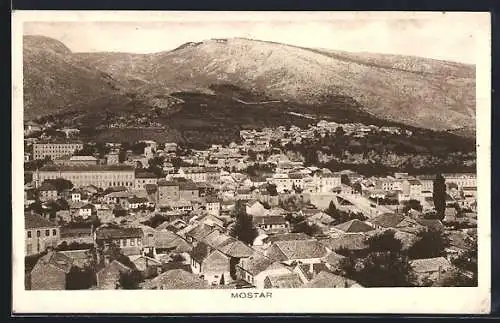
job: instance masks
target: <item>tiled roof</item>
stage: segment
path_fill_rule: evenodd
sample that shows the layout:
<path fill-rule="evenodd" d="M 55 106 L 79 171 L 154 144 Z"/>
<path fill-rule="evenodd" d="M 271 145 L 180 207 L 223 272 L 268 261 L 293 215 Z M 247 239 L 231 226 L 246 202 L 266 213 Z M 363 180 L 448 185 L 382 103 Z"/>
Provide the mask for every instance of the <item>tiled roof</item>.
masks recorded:
<path fill-rule="evenodd" d="M 206 236 L 214 230 L 211 226 L 201 223 L 193 228 L 191 230 L 187 231 L 185 235 L 191 237 L 196 240 L 200 241 Z"/>
<path fill-rule="evenodd" d="M 305 284 L 304 288 L 341 288 L 362 287 L 354 281 L 344 277 L 326 271 L 322 271 L 315 277 L 312 280 Z"/>
<path fill-rule="evenodd" d="M 96 232 L 96 238 L 99 239 L 115 239 L 126 238 L 143 237 L 143 233 L 142 229 L 138 228 L 110 228 L 102 227 L 104 228 L 99 228 Z"/>
<path fill-rule="evenodd" d="M 415 272 L 420 273 L 433 272 L 437 271 L 441 268 L 442 269 L 446 269 L 451 267 L 452 265 L 451 264 L 446 258 L 442 257 L 438 257 L 436 258 L 418 259 L 412 260 L 410 261 L 410 265 L 411 265 Z"/>
<path fill-rule="evenodd" d="M 201 240 L 201 241 L 214 248 L 216 248 L 222 245 L 228 241 L 229 240 L 233 241 L 235 239 L 233 238 L 216 230 L 214 230 L 211 232 Z"/>
<path fill-rule="evenodd" d="M 171 289 L 209 289 L 207 282 L 200 278 L 196 275 L 188 272 L 182 269 L 172 269 L 174 270 L 169 270 L 161 274 L 149 282 L 143 285 L 143 288 L 148 289 L 156 288 Z"/>
<path fill-rule="evenodd" d="M 261 254 L 257 253 L 248 258 L 242 259 L 240 262 L 240 267 L 254 276 L 262 272 L 272 265 L 273 261 L 269 258 Z"/>
<path fill-rule="evenodd" d="M 384 227 L 394 227 L 398 224 L 403 220 L 404 216 L 393 213 L 384 213 L 373 218 L 369 219 L 369 222 L 375 225 L 378 225 Z"/>
<path fill-rule="evenodd" d="M 273 244 L 283 253 L 287 260 L 306 259 L 317 258 L 321 258 L 327 255 L 327 251 L 324 245 L 323 245 L 316 240 L 300 240 L 278 241 Z"/>
<path fill-rule="evenodd" d="M 192 259 L 193 259 L 199 263 L 202 263 L 205 258 L 209 255 L 209 247 L 205 243 L 199 242 L 201 243 L 196 244 L 189 253 Z"/>
<path fill-rule="evenodd" d="M 44 181 L 40 187 L 37 189 L 40 191 L 57 191 L 56 187 L 50 182 L 46 181 Z"/>
<path fill-rule="evenodd" d="M 234 239 L 230 240 L 228 240 L 221 245 L 217 248 L 219 250 L 226 255 L 231 257 L 238 258 L 244 258 L 249 257 L 255 253 L 255 251 L 251 248 L 246 245 L 242 242 L 238 240 Z"/>
<path fill-rule="evenodd" d="M 267 279 L 271 284 L 273 289 L 274 288 L 298 288 L 302 286 L 303 285 L 301 280 L 297 273 L 290 273 L 289 274 L 279 275 L 270 275 L 266 277 L 266 281 Z"/>
<path fill-rule="evenodd" d="M 160 186 L 179 186 L 179 183 L 175 181 L 169 181 L 164 179 L 160 179 L 159 181 L 158 179 L 157 185 Z"/>
<path fill-rule="evenodd" d="M 283 234 L 275 234 L 266 238 L 266 241 L 272 243 L 278 241 L 300 240 L 308 240 L 312 238 L 308 235 L 304 233 L 285 233 Z"/>
<path fill-rule="evenodd" d="M 343 234 L 336 236 L 328 238 L 329 239 L 320 240 L 320 243 L 324 245 L 331 250 L 334 251 L 344 248 L 351 250 L 363 250 L 368 248 L 367 241 L 367 237 L 363 234 L 357 233 L 359 234 Z"/>
<path fill-rule="evenodd" d="M 441 230 L 445 229 L 444 228 L 444 226 L 440 220 L 436 219 L 418 219 L 417 221 L 419 224 L 424 226 L 430 229 Z"/>
<path fill-rule="evenodd" d="M 58 225 L 44 218 L 37 214 L 25 213 L 25 229 L 46 228 L 54 228 L 58 226 Z"/>
<path fill-rule="evenodd" d="M 83 172 L 96 171 L 134 171 L 134 167 L 127 165 L 84 165 L 73 166 L 65 165 L 45 165 L 38 170 L 41 171 L 79 171 Z"/>
<path fill-rule="evenodd" d="M 281 216 L 277 215 L 279 216 L 257 216 L 253 217 L 253 220 L 254 224 L 258 225 L 261 224 L 268 225 L 281 224 L 285 224 L 287 221 L 283 218 L 285 217 Z"/>
<path fill-rule="evenodd" d="M 193 248 L 189 243 L 179 236 L 172 232 L 167 230 L 162 230 L 154 233 L 153 244 L 155 248 L 173 249 L 178 252 L 188 252 Z"/>
<path fill-rule="evenodd" d="M 36 265 L 49 265 L 54 267 L 66 273 L 66 274 L 70 272 L 71 268 L 73 265 L 73 259 L 62 253 L 58 252 L 50 252 L 45 255 L 39 259 Z"/>
<path fill-rule="evenodd" d="M 347 222 L 335 226 L 335 228 L 344 232 L 348 233 L 363 232 L 367 232 L 373 230 L 373 228 L 369 225 L 357 219 L 354 219 Z"/>
<path fill-rule="evenodd" d="M 300 270 L 304 275 L 309 282 L 310 280 L 317 274 L 321 272 L 328 271 L 329 271 L 327 267 L 324 263 L 316 263 L 312 264 L 302 264 L 298 265 L 298 266 Z M 312 267 L 312 273 L 311 270 L 311 265 Z"/>

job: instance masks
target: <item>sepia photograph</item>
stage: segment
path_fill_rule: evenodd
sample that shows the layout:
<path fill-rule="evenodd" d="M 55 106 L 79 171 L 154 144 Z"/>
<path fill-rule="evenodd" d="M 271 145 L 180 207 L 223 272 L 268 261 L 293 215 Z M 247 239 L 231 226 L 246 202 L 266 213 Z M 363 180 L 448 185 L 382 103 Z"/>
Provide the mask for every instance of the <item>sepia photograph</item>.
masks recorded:
<path fill-rule="evenodd" d="M 23 311 L 193 312 L 200 311 L 377 312 L 433 311 L 483 313 L 489 312 L 490 274 L 490 17 L 488 13 L 322 12 L 38 12 L 13 12 L 13 276 L 14 310 Z"/>

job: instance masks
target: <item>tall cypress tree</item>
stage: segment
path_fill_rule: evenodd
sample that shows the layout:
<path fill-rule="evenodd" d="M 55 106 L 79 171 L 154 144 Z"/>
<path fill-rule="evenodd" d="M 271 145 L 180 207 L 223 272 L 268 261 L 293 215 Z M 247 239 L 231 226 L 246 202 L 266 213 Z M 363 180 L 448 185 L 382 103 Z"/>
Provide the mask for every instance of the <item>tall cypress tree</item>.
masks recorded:
<path fill-rule="evenodd" d="M 444 215 L 446 204 L 446 186 L 444 177 L 440 174 L 438 174 L 435 179 L 433 185 L 433 199 L 435 208 L 437 215 L 441 220 L 444 219 Z"/>
<path fill-rule="evenodd" d="M 235 222 L 229 233 L 232 236 L 247 244 L 252 244 L 254 240 L 258 235 L 258 232 L 253 223 L 253 219 L 251 215 L 247 214 L 246 210 L 246 206 L 243 200 L 237 200 L 235 207 Z"/>

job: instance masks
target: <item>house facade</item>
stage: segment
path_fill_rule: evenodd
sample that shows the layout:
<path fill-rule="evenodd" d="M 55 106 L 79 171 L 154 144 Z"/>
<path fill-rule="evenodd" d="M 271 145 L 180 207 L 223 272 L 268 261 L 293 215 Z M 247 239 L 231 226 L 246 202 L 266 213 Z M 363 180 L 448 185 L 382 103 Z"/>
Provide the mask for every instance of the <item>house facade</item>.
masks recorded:
<path fill-rule="evenodd" d="M 41 253 L 47 249 L 47 247 L 55 247 L 59 244 L 60 238 L 60 230 L 59 226 L 47 220 L 39 215 L 29 213 L 25 213 L 25 253 L 27 256 Z"/>

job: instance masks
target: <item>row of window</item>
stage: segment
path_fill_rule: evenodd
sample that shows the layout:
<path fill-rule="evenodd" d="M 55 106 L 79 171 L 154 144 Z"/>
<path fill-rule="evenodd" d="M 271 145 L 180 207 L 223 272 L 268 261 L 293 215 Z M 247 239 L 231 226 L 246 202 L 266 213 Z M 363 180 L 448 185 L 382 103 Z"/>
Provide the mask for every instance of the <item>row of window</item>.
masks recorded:
<path fill-rule="evenodd" d="M 119 243 L 121 247 L 134 246 L 140 246 L 141 244 L 142 243 L 140 238 L 132 238 L 128 239 L 121 239 L 121 241 Z"/>
<path fill-rule="evenodd" d="M 49 229 L 45 229 L 44 232 L 45 233 L 44 237 L 50 237 L 51 235 L 51 230 Z M 42 237 L 42 234 L 43 230 L 36 230 L 36 237 Z M 32 232 L 33 231 L 29 230 L 27 232 L 27 238 L 32 238 Z M 57 236 L 57 231 L 56 229 L 52 229 L 52 236 Z"/>

